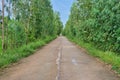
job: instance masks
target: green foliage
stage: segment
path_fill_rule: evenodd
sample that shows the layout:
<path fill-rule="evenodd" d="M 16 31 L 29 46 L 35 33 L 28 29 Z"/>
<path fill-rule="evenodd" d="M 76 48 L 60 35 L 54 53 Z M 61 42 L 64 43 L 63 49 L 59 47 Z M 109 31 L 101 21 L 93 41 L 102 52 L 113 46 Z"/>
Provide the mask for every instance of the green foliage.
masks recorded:
<path fill-rule="evenodd" d="M 55 28 L 56 31 L 55 34 L 60 35 L 62 31 L 63 27 L 63 25 L 61 21 L 60 22 L 60 17 L 58 16 L 60 16 L 58 12 L 55 12 L 54 15 L 54 21 L 53 19 Z"/>
<path fill-rule="evenodd" d="M 63 25 L 60 19 L 60 15 L 56 12 L 53 11 L 51 4 L 49 0 L 8 0 L 6 1 L 8 5 L 5 5 L 7 9 L 8 15 L 8 16 L 4 18 L 5 22 L 4 27 L 5 25 L 4 31 L 5 31 L 4 35 L 5 33 L 5 50 L 9 49 L 13 49 L 17 47 L 17 48 L 25 44 L 30 44 L 28 43 L 33 42 L 37 40 L 46 38 L 46 36 L 56 36 L 60 34 L 62 30 Z M 12 17 L 10 20 L 10 16 L 12 13 Z M 0 31 L 1 33 L 1 29 Z"/>
<path fill-rule="evenodd" d="M 22 24 L 20 24 L 20 22 L 13 20 L 14 21 L 11 20 L 8 24 L 8 29 L 7 27 L 8 30 L 7 31 L 8 35 L 6 36 L 8 40 L 8 42 L 10 47 L 14 46 L 18 47 L 24 44 L 25 44 L 26 38 L 26 36 L 24 28 Z"/>
<path fill-rule="evenodd" d="M 8 49 L 10 50 L 7 50 L 4 54 L 0 54 L 0 68 L 3 68 L 7 66 L 12 63 L 16 62 L 22 58 L 26 57 L 32 54 L 33 54 L 33 51 L 34 53 L 36 49 L 41 47 L 55 38 L 56 37 L 51 37 L 49 36 L 44 39 L 39 40 L 35 42 L 32 42 L 27 45 L 24 45 L 18 48 L 14 48 L 14 50 Z"/>
<path fill-rule="evenodd" d="M 3 52 L 0 46 L 0 69 L 1 67 L 5 67 L 11 63 L 15 62 L 19 60 L 24 57 L 26 57 L 33 53 L 35 50 L 36 49 L 44 45 L 52 40 L 56 38 L 56 36 L 60 34 L 63 26 L 61 20 L 60 22 L 60 17 L 57 13 L 53 11 L 50 1 L 51 0 L 6 0 L 7 4 L 6 6 L 5 4 L 5 8 L 7 8 L 7 10 L 8 16 L 4 17 L 4 30 L 5 46 L 4 44 L 5 50 L 4 48 Z M 0 44 L 1 46 L 1 39 L 0 40 Z M 12 17 L 11 15 L 12 13 Z M 0 16 L 1 18 L 1 14 Z M 1 27 L 1 23 L 0 25 Z M 1 29 L 0 31 L 1 33 Z M 11 17 L 13 18 L 10 18 Z M 0 37 L 1 38 L 1 35 Z"/>
<path fill-rule="evenodd" d="M 93 45 L 102 50 L 107 51 L 112 51 L 118 53 L 120 52 L 120 1 L 118 0 L 106 0 L 108 1 L 102 0 L 77 0 L 73 5 L 71 10 L 71 14 L 64 30 L 64 34 L 72 38 L 77 37 L 77 38 L 82 40 L 86 42 L 93 43 Z"/>

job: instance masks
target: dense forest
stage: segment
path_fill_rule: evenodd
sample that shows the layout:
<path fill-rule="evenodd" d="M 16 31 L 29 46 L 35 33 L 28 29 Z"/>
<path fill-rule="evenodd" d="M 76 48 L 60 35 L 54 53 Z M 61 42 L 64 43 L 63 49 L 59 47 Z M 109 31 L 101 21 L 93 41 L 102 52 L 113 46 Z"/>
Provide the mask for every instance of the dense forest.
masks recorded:
<path fill-rule="evenodd" d="M 52 8 L 51 4 L 49 0 L 2 0 L 2 10 L 0 10 L 1 22 L 3 22 L 3 24 L 0 24 L 2 27 L 0 31 L 2 34 L 0 33 L 2 35 L 1 40 L 2 40 L 1 45 L 2 43 L 2 49 L 4 50 L 9 49 L 13 48 L 11 49 L 17 48 L 25 44 L 27 45 L 28 44 L 31 42 L 33 42 L 42 38 L 44 38 L 48 36 L 55 37 L 55 36 L 60 34 L 63 26 L 61 21 L 60 20 L 59 14 L 58 12 L 54 12 Z"/>
<path fill-rule="evenodd" d="M 0 32 L 0 53 L 0 68 L 2 67 L 6 67 L 6 66 L 19 60 L 22 58 L 26 57 L 35 52 L 37 48 L 39 48 L 43 46 L 49 42 L 57 37 L 61 33 L 63 26 L 62 22 L 61 22 L 59 13 L 54 11 L 53 10 L 50 0 L 1 0 L 2 8 L 2 10 L 0 10 L 0 27 L 1 25 Z"/>
<path fill-rule="evenodd" d="M 97 48 L 104 51 L 111 51 L 117 53 L 119 53 L 120 51 L 120 1 L 118 0 L 77 0 L 72 6 L 71 11 L 71 15 L 70 13 L 69 19 L 64 30 L 64 35 L 65 35 L 70 39 L 75 39 L 79 41 L 84 41 L 85 43 L 89 43 L 93 45 Z"/>

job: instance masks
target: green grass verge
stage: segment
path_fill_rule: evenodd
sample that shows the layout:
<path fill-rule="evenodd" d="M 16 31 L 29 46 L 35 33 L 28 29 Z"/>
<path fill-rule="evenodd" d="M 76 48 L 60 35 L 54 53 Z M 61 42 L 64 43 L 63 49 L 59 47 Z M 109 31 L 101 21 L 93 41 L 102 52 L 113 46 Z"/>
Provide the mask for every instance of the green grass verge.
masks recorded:
<path fill-rule="evenodd" d="M 117 71 L 119 75 L 120 73 L 120 55 L 118 55 L 115 53 L 108 51 L 105 52 L 95 48 L 92 44 L 83 42 L 84 41 L 79 40 L 74 38 L 75 39 L 70 39 L 69 37 L 69 40 L 77 44 L 87 50 L 88 53 L 93 56 L 98 58 L 108 64 L 112 66 L 112 69 L 116 71 L 116 73 Z"/>
<path fill-rule="evenodd" d="M 54 37 L 46 37 L 45 39 L 41 39 L 35 42 L 32 42 L 27 45 L 24 45 L 19 48 L 14 49 L 12 50 L 8 50 L 4 52 L 6 53 L 1 53 L 0 56 L 0 68 L 5 68 L 6 67 L 12 63 L 14 63 L 21 59 L 30 55 L 34 53 L 36 49 L 41 47 L 45 45 L 47 43 L 56 38 Z"/>

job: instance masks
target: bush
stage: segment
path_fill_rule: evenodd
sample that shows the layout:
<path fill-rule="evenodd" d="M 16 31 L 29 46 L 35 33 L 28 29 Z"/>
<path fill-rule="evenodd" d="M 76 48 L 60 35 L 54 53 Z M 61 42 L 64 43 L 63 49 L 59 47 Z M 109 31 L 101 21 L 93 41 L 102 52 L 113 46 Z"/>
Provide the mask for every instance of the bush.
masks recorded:
<path fill-rule="evenodd" d="M 36 49 L 41 47 L 45 45 L 47 43 L 56 38 L 54 37 L 46 37 L 45 39 L 41 39 L 35 42 L 32 42 L 27 45 L 24 45 L 20 47 L 13 50 L 11 50 L 11 49 L 6 51 L 5 53 L 1 54 L 0 55 L 0 68 L 2 68 L 6 67 L 10 64 L 18 61 L 19 60 L 32 54 L 36 51 Z"/>

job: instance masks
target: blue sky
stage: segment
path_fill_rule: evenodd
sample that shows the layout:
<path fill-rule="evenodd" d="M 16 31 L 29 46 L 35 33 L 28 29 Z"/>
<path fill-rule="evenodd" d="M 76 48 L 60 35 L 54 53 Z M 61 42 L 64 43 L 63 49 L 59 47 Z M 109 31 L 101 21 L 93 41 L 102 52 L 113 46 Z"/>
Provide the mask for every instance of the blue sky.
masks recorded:
<path fill-rule="evenodd" d="M 53 7 L 54 11 L 58 11 L 60 14 L 61 19 L 64 25 L 65 25 L 65 24 L 68 19 L 70 13 L 70 9 L 74 1 L 75 0 L 51 0 Z"/>

